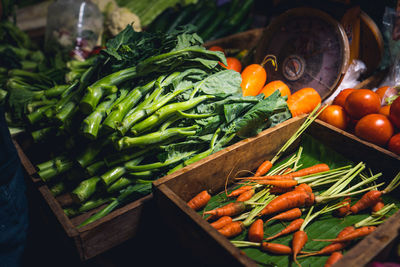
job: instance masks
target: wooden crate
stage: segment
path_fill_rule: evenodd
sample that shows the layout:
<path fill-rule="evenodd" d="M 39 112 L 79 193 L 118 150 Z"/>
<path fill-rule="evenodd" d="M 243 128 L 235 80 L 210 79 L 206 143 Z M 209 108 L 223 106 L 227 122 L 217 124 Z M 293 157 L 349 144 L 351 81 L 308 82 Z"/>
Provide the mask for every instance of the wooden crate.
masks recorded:
<path fill-rule="evenodd" d="M 223 191 L 226 178 L 232 172 L 245 169 L 250 170 L 254 169 L 265 159 L 272 158 L 287 139 L 294 133 L 304 120 L 306 116 L 300 116 L 289 120 L 264 131 L 255 137 L 246 139 L 214 154 L 202 160 L 154 182 L 153 192 L 155 201 L 163 221 L 172 229 L 179 240 L 198 261 L 212 261 L 216 266 L 220 264 L 234 266 L 257 266 L 256 262 L 245 255 L 226 238 L 221 235 L 197 213 L 187 206 L 186 202 L 203 189 L 208 189 L 212 194 Z M 393 177 L 400 169 L 400 157 L 382 148 L 361 140 L 354 136 L 329 125 L 317 119 L 307 130 L 310 135 L 355 162 L 362 161 L 372 168 L 381 171 L 387 177 Z M 400 212 L 397 212 L 382 225 L 372 234 L 365 238 L 350 250 L 336 266 L 363 266 L 384 252 L 394 241 L 400 229 Z M 295 143 L 289 148 L 288 152 L 293 151 L 299 145 Z"/>
<path fill-rule="evenodd" d="M 152 204 L 153 195 L 150 194 L 144 197 L 115 210 L 106 216 L 92 223 L 81 228 L 77 228 L 78 225 L 90 216 L 104 207 L 104 205 L 78 216 L 69 219 L 64 212 L 62 208 L 72 203 L 72 200 L 68 194 L 61 195 L 57 197 L 53 196 L 47 185 L 38 178 L 36 170 L 29 157 L 25 151 L 29 151 L 28 147 L 30 143 L 28 139 L 20 136 L 13 136 L 13 141 L 15 145 L 22 164 L 33 185 L 34 188 L 38 190 L 42 198 L 50 209 L 54 218 L 60 225 L 63 233 L 56 233 L 63 238 L 65 242 L 75 246 L 78 255 L 81 260 L 88 260 L 136 236 L 139 230 L 141 231 L 147 220 L 143 214 L 145 209 L 153 209 Z"/>

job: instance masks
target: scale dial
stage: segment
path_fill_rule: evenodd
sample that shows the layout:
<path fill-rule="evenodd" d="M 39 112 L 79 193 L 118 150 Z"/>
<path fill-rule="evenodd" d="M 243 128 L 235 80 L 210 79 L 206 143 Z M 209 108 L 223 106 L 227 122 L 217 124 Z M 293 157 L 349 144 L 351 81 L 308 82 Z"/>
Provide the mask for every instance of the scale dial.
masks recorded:
<path fill-rule="evenodd" d="M 277 58 L 278 68 L 275 72 L 275 67 L 268 63 L 264 66 L 266 69 L 268 78 L 267 82 L 275 80 L 281 80 L 287 84 L 293 93 L 298 90 L 305 87 L 311 87 L 317 90 L 320 94 L 322 99 L 327 98 L 337 87 L 340 83 L 348 66 L 350 54 L 348 40 L 345 31 L 339 23 L 327 14 L 319 10 L 311 8 L 295 8 L 285 12 L 274 20 L 271 23 L 265 30 L 255 51 L 255 58 L 256 62 L 262 62 L 266 55 L 273 55 Z"/>

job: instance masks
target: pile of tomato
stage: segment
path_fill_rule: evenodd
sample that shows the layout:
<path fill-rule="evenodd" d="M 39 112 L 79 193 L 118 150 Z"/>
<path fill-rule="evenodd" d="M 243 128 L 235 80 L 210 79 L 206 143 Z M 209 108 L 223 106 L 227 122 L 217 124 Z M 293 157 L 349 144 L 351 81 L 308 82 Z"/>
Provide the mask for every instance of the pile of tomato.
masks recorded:
<path fill-rule="evenodd" d="M 384 86 L 375 91 L 368 89 L 358 89 L 348 88 L 343 90 L 334 98 L 333 102 L 326 107 L 319 116 L 320 119 L 338 128 L 354 134 L 361 139 L 385 148 L 399 155 L 400 155 L 400 97 L 392 98 L 392 102 L 387 102 L 385 98 L 385 93 L 390 87 Z"/>

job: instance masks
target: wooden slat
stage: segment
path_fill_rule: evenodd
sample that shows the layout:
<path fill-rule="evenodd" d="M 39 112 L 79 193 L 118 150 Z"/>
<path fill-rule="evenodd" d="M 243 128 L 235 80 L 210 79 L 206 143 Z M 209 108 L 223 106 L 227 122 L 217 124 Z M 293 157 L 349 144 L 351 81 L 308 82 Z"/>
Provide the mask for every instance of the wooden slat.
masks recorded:
<path fill-rule="evenodd" d="M 21 147 L 15 139 L 13 138 L 12 140 L 15 146 L 19 156 L 21 163 L 25 169 L 28 175 L 31 176 L 36 173 L 36 169 L 23 151 Z M 37 179 L 34 179 L 34 182 L 37 182 Z"/>

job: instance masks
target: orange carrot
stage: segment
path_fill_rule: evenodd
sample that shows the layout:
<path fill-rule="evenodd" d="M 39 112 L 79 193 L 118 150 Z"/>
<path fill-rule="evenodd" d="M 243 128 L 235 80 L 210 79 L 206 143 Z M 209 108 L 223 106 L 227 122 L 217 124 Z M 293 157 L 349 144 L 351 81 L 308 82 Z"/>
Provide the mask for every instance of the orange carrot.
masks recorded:
<path fill-rule="evenodd" d="M 253 181 L 264 180 L 281 180 L 288 179 L 292 179 L 294 178 L 290 175 L 292 174 L 282 174 L 278 175 L 272 175 L 260 176 L 244 177 L 235 178 L 238 180 L 247 180 Z"/>
<path fill-rule="evenodd" d="M 295 188 L 282 188 L 275 186 L 274 186 L 270 188 L 269 192 L 272 194 L 280 194 L 288 192 L 293 190 Z"/>
<path fill-rule="evenodd" d="M 384 206 L 385 205 L 382 199 L 381 199 L 371 207 L 372 212 L 376 212 L 382 209 Z"/>
<path fill-rule="evenodd" d="M 290 221 L 298 218 L 301 217 L 302 213 L 300 209 L 298 208 L 294 208 L 279 214 L 267 220 L 266 222 L 268 222 L 272 220 L 281 220 Z"/>
<path fill-rule="evenodd" d="M 266 238 L 266 240 L 271 240 L 276 238 L 293 232 L 299 230 L 304 221 L 304 219 L 300 218 L 293 221 L 286 227 L 282 230 L 273 236 Z"/>
<path fill-rule="evenodd" d="M 283 179 L 281 180 L 258 180 L 257 183 L 259 184 L 275 186 L 282 188 L 290 188 L 295 186 L 299 183 L 295 180 L 291 179 Z"/>
<path fill-rule="evenodd" d="M 232 218 L 228 216 L 222 216 L 222 217 L 212 223 L 211 222 L 211 226 L 218 230 L 219 229 L 220 229 L 226 225 L 232 222 Z"/>
<path fill-rule="evenodd" d="M 199 209 L 204 207 L 208 202 L 211 198 L 211 196 L 206 189 L 198 194 L 188 202 L 187 203 L 188 206 L 195 210 L 199 210 Z"/>
<path fill-rule="evenodd" d="M 312 193 L 312 189 L 308 184 L 302 183 L 295 187 L 295 190 L 300 190 L 310 193 Z"/>
<path fill-rule="evenodd" d="M 235 236 L 239 234 L 244 230 L 244 226 L 242 222 L 240 221 L 234 221 L 230 223 L 219 229 L 218 230 L 221 234 L 228 238 L 234 237 Z"/>
<path fill-rule="evenodd" d="M 262 242 L 261 249 L 264 251 L 269 252 L 274 254 L 285 255 L 290 255 L 292 252 L 292 248 L 288 246 L 276 243 Z"/>
<path fill-rule="evenodd" d="M 302 190 L 295 190 L 283 194 L 278 196 L 271 201 L 259 214 L 259 216 L 269 215 L 274 213 L 281 212 L 294 208 L 298 207 L 309 206 L 314 203 L 314 194 L 312 193 L 306 192 Z"/>
<path fill-rule="evenodd" d="M 349 214 L 350 213 L 350 209 L 351 199 L 350 197 L 346 197 L 343 201 L 343 202 L 341 203 L 346 205 L 339 208 L 340 209 L 335 210 L 334 214 L 339 217 L 343 217 Z"/>
<path fill-rule="evenodd" d="M 204 212 L 205 215 L 209 214 L 215 218 L 225 216 L 233 216 L 242 213 L 246 208 L 246 204 L 245 206 L 244 202 L 232 202 L 228 204 L 218 208 Z"/>
<path fill-rule="evenodd" d="M 248 231 L 248 237 L 249 241 L 254 242 L 261 243 L 264 237 L 264 223 L 262 219 L 257 219 L 257 220 L 253 222 Z"/>
<path fill-rule="evenodd" d="M 342 250 L 344 248 L 350 244 L 350 242 L 332 242 L 332 243 L 326 246 L 318 251 L 314 252 L 306 253 L 305 257 L 309 256 L 322 255 L 329 255 L 336 251 Z M 352 226 L 347 226 L 349 227 L 345 227 L 337 236 L 339 238 L 347 235 L 356 229 Z"/>
<path fill-rule="evenodd" d="M 236 200 L 237 201 L 241 202 L 249 200 L 255 193 L 255 189 L 253 187 L 252 189 L 245 191 L 244 192 L 240 194 Z"/>
<path fill-rule="evenodd" d="M 382 191 L 374 190 L 370 190 L 372 191 L 369 191 L 362 196 L 360 200 L 358 200 L 351 208 L 350 207 L 351 213 L 355 214 L 362 210 L 366 209 L 373 206 L 373 205 L 377 203 L 382 195 Z"/>
<path fill-rule="evenodd" d="M 253 186 L 243 186 L 239 188 L 234 190 L 229 194 L 226 196 L 230 197 L 234 197 L 238 196 L 245 191 L 249 190 L 253 188 Z"/>
<path fill-rule="evenodd" d="M 302 230 L 299 230 L 295 232 L 293 236 L 292 243 L 293 258 L 295 262 L 299 265 L 299 264 L 297 261 L 297 256 L 308 240 L 308 237 L 306 232 Z"/>
<path fill-rule="evenodd" d="M 378 190 L 372 190 L 366 193 L 352 206 L 350 210 L 354 214 L 358 213 L 360 211 L 373 206 L 374 205 L 380 200 L 381 196 L 392 191 L 397 187 L 400 185 L 400 171 L 386 187 L 386 188 L 380 191 Z"/>
<path fill-rule="evenodd" d="M 314 174 L 330 170 L 329 166 L 327 164 L 321 163 L 322 164 L 318 164 L 296 171 L 291 173 L 276 175 L 264 175 L 266 176 L 259 175 L 255 175 L 252 177 L 242 177 L 236 179 L 247 180 L 266 180 L 264 179 L 271 180 L 292 179 L 312 174 Z"/>
<path fill-rule="evenodd" d="M 255 176 L 261 176 L 265 174 L 271 169 L 273 164 L 272 163 L 270 160 L 267 160 L 263 162 L 257 169 L 254 175 Z"/>
<path fill-rule="evenodd" d="M 323 163 L 319 164 L 317 164 L 291 173 L 290 174 L 293 178 L 298 177 L 306 176 L 307 175 L 314 174 L 330 170 L 329 166 L 327 164 Z"/>
<path fill-rule="evenodd" d="M 331 266 L 340 260 L 343 256 L 341 252 L 335 251 L 337 252 L 333 252 L 329 258 L 327 260 L 324 266 L 325 267 L 329 267 Z"/>
<path fill-rule="evenodd" d="M 373 232 L 376 228 L 376 226 L 364 226 L 359 228 L 358 228 L 346 235 L 341 237 L 338 237 L 334 239 L 314 239 L 314 241 L 318 241 L 335 242 L 344 242 L 353 240 L 358 238 L 363 237 Z"/>

